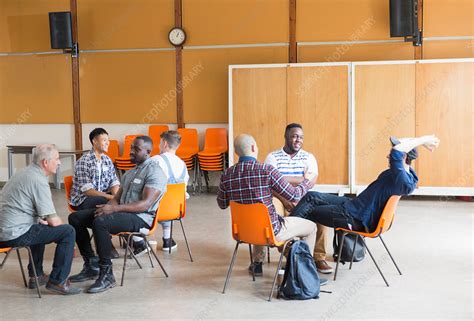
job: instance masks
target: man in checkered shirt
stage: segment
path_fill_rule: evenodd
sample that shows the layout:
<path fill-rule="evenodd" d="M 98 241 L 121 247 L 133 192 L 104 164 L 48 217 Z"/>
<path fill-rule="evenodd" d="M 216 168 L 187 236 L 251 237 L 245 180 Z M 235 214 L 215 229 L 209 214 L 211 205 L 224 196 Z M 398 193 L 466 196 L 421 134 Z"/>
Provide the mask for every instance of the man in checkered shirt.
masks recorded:
<path fill-rule="evenodd" d="M 239 162 L 233 166 L 229 168 L 222 174 L 218 192 L 217 201 L 220 208 L 224 209 L 228 207 L 231 200 L 243 204 L 263 203 L 268 209 L 276 240 L 281 242 L 298 237 L 305 239 L 310 248 L 311 254 L 314 248 L 316 233 L 316 225 L 308 220 L 295 217 L 283 217 L 277 214 L 272 203 L 272 192 L 277 193 L 290 202 L 297 202 L 314 184 L 306 178 L 297 186 L 293 186 L 272 166 L 267 164 L 263 164 L 257 161 L 258 151 L 257 145 L 253 137 L 246 134 L 237 136 L 234 142 L 235 151 L 239 156 Z M 255 273 L 255 275 L 262 275 L 262 257 L 254 257 L 255 264 L 249 267 L 249 271 Z"/>

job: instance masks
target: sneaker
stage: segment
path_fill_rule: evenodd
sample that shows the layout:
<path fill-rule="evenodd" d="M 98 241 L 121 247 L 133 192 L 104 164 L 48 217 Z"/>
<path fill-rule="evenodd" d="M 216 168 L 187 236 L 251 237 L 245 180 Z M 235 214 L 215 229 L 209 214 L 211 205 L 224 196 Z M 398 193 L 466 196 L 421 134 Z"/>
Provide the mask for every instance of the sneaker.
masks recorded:
<path fill-rule="evenodd" d="M 248 270 L 250 274 L 252 274 L 252 270 L 255 276 L 262 276 L 263 274 L 263 262 L 255 262 L 249 266 Z"/>
<path fill-rule="evenodd" d="M 173 250 L 177 248 L 177 244 L 176 243 L 172 238 L 167 238 L 169 239 L 162 238 L 163 242 L 162 251 L 169 251 L 171 246 L 171 250 Z"/>
<path fill-rule="evenodd" d="M 50 281 L 48 281 L 45 288 L 53 292 L 64 295 L 73 295 L 78 294 L 82 292 L 82 289 L 80 288 L 71 287 L 69 281 L 67 281 L 62 284 L 56 284 Z"/>
<path fill-rule="evenodd" d="M 39 286 L 42 286 L 46 284 L 49 279 L 49 276 L 43 273 L 42 275 L 38 276 L 38 282 Z M 30 277 L 28 283 L 28 288 L 31 289 L 36 289 L 36 286 L 35 277 Z"/>
<path fill-rule="evenodd" d="M 325 274 L 329 274 L 333 272 L 333 269 L 328 264 L 325 260 L 317 260 L 315 263 L 318 271 L 321 273 Z"/>
<path fill-rule="evenodd" d="M 138 257 L 149 252 L 150 250 L 150 249 L 144 241 L 142 242 L 134 242 L 133 245 L 133 253 L 135 257 Z M 130 257 L 132 257 L 131 254 Z"/>
<path fill-rule="evenodd" d="M 324 286 L 324 285 L 328 284 L 328 279 L 322 278 L 320 278 L 320 286 Z"/>

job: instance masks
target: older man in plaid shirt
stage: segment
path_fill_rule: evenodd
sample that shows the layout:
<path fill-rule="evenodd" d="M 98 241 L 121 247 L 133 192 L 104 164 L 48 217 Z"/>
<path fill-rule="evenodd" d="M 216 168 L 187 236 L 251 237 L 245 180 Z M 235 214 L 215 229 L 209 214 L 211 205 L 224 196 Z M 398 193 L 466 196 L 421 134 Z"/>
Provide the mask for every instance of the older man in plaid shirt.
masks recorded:
<path fill-rule="evenodd" d="M 299 201 L 302 197 L 315 183 L 305 178 L 298 186 L 293 186 L 272 166 L 267 164 L 263 164 L 257 161 L 258 151 L 257 145 L 253 137 L 246 134 L 237 136 L 234 142 L 235 151 L 239 156 L 239 162 L 235 165 L 229 168 L 222 174 L 217 199 L 218 204 L 221 209 L 227 208 L 230 201 L 235 201 L 242 204 L 263 203 L 268 209 L 275 236 L 278 241 L 285 241 L 297 237 L 303 238 L 308 244 L 312 253 L 314 247 L 316 234 L 316 225 L 308 220 L 295 217 L 283 217 L 276 213 L 272 200 L 272 192 L 279 194 L 285 199 L 291 202 Z M 255 273 L 255 275 L 262 275 L 263 256 L 259 255 L 254 257 L 254 266 L 249 266 L 249 271 Z"/>

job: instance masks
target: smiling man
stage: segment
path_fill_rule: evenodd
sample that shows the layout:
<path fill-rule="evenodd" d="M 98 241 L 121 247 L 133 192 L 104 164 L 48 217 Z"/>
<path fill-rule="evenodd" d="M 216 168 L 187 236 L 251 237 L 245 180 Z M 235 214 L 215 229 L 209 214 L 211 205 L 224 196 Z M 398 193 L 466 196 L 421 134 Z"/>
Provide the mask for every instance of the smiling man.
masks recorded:
<path fill-rule="evenodd" d="M 90 209 L 72 213 L 69 217 L 69 223 L 76 229 L 76 239 L 80 252 L 84 259 L 84 267 L 80 273 L 70 278 L 70 282 L 81 282 L 98 277 L 94 284 L 88 289 L 87 293 L 95 293 L 102 292 L 117 285 L 112 270 L 112 263 L 110 253 L 112 245 L 110 235 L 122 232 L 137 232 L 143 229 L 150 229 L 152 224 L 160 201 L 166 190 L 167 178 L 161 168 L 150 157 L 153 145 L 151 138 L 147 136 L 139 136 L 132 142 L 130 154 L 131 161 L 137 165 L 134 169 L 127 171 L 122 179 L 121 186 L 113 198 L 105 205 L 97 205 L 98 209 Z M 92 228 L 99 258 L 100 273 L 97 272 L 96 259 L 90 241 L 90 237 L 87 228 Z"/>

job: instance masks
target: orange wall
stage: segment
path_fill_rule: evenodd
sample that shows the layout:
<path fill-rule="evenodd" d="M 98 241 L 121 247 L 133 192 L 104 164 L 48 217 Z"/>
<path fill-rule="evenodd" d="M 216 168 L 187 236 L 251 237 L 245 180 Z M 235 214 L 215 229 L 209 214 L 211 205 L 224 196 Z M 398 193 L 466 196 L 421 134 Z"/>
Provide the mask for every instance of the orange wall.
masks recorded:
<path fill-rule="evenodd" d="M 188 123 L 224 123 L 228 122 L 227 105 L 228 86 L 227 77 L 229 64 L 288 63 L 289 14 L 289 0 L 182 0 L 182 21 L 188 37 L 183 54 L 183 76 L 194 75 L 184 88 L 184 120 Z M 121 52 L 109 53 L 82 53 L 80 59 L 81 116 L 83 122 L 141 122 L 156 101 L 160 101 L 175 88 L 175 67 L 174 50 L 166 52 L 140 53 Z M 167 39 L 167 33 L 174 25 L 174 0 L 78 0 L 78 37 L 81 50 L 164 48 L 173 49 Z M 72 123 L 71 65 L 66 55 L 7 57 L 0 55 L 0 123 L 16 122 L 18 111 L 29 105 L 51 112 L 52 117 L 46 118 L 39 113 L 27 119 L 27 123 L 57 122 Z M 297 0 L 296 38 L 298 42 L 320 42 L 389 40 L 389 21 L 388 0 Z M 69 10 L 69 0 L 0 0 L 0 53 L 51 52 L 49 38 L 48 12 Z M 367 43 L 345 47 L 338 44 L 298 46 L 298 62 L 380 60 L 399 60 L 414 59 L 414 47 L 409 43 Z M 424 35 L 428 37 L 453 36 L 473 36 L 473 0 L 424 0 Z M 424 58 L 446 58 L 473 57 L 474 40 L 424 41 Z M 172 97 L 158 115 L 147 122 L 176 122 L 176 101 Z M 230 45 L 267 44 L 271 47 L 245 48 L 220 48 L 196 49 L 191 46 Z M 202 66 L 195 76 L 192 68 L 197 65 Z"/>

